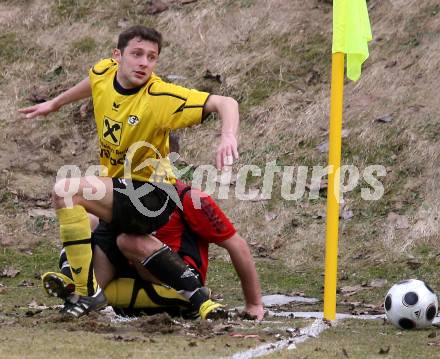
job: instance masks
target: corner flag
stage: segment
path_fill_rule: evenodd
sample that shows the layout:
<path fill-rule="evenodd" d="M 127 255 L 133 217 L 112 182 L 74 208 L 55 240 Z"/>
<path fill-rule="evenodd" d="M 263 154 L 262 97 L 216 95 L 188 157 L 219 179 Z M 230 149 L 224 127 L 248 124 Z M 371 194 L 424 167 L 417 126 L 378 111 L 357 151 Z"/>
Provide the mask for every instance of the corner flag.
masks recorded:
<path fill-rule="evenodd" d="M 327 200 L 326 237 L 325 260 L 324 301 L 324 318 L 333 321 L 336 317 L 336 301 L 338 258 L 338 242 L 340 194 L 340 170 L 341 156 L 344 74 L 344 65 L 345 55 L 347 55 L 347 77 L 355 82 L 360 77 L 362 64 L 368 57 L 368 43 L 372 38 L 366 0 L 333 0 L 333 46 L 331 80 L 331 94 L 329 136 L 329 164 Z"/>
<path fill-rule="evenodd" d="M 368 42 L 372 40 L 372 36 L 366 1 L 364 0 L 333 0 L 333 40 L 332 53 L 340 52 L 347 54 L 347 77 L 355 82 L 360 76 L 362 63 L 369 57 L 368 46 Z"/>

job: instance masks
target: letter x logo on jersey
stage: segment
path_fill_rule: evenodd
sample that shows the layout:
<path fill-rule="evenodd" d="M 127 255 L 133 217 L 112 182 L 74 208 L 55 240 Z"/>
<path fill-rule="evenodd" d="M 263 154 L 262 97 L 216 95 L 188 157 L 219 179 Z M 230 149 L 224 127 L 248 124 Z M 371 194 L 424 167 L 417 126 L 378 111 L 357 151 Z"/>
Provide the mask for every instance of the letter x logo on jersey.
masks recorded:
<path fill-rule="evenodd" d="M 122 132 L 122 123 L 120 122 L 115 121 L 107 117 L 104 117 L 104 120 L 102 132 L 102 138 L 108 142 L 119 147 L 121 138 Z"/>

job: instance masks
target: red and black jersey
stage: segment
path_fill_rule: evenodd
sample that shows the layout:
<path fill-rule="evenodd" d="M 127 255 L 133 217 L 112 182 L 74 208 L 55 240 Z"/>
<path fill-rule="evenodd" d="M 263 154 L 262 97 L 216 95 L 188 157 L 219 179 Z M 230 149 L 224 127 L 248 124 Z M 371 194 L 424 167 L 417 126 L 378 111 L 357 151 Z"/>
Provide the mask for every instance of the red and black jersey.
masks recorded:
<path fill-rule="evenodd" d="M 235 228 L 227 217 L 210 196 L 197 189 L 192 188 L 184 183 L 177 180 L 175 185 L 181 199 L 183 211 L 177 207 L 172 214 L 168 223 L 156 232 L 156 237 L 180 255 L 185 262 L 197 270 L 201 277 L 204 284 L 208 267 L 208 248 L 210 243 L 219 243 L 232 237 L 236 232 Z"/>

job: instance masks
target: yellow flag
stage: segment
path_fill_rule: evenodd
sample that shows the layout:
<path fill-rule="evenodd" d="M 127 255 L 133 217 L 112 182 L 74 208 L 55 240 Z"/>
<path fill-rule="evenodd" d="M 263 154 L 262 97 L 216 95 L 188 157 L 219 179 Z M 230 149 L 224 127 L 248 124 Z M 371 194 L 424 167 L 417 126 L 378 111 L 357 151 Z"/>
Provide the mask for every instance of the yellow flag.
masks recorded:
<path fill-rule="evenodd" d="M 371 41 L 372 36 L 366 0 L 333 0 L 333 40 L 332 53 L 341 52 L 347 54 L 347 77 L 355 82 L 360 76 L 362 63 L 369 57 L 368 46 L 368 41 Z"/>

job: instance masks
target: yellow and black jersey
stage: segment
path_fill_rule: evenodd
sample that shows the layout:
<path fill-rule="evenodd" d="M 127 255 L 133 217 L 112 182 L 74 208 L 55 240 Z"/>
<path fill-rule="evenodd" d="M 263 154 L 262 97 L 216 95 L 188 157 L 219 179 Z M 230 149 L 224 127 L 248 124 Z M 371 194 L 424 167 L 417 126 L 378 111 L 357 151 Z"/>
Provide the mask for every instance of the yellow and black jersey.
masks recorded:
<path fill-rule="evenodd" d="M 100 147 L 100 163 L 108 170 L 100 174 L 116 178 L 131 178 L 138 181 L 165 182 L 174 184 L 175 178 L 168 159 L 169 147 L 169 130 L 176 129 L 190 126 L 202 122 L 203 108 L 209 95 L 208 93 L 182 87 L 162 81 L 159 77 L 153 74 L 147 83 L 141 87 L 133 89 L 123 89 L 116 80 L 118 65 L 113 59 L 104 59 L 95 65 L 89 72 L 95 116 Z"/>

